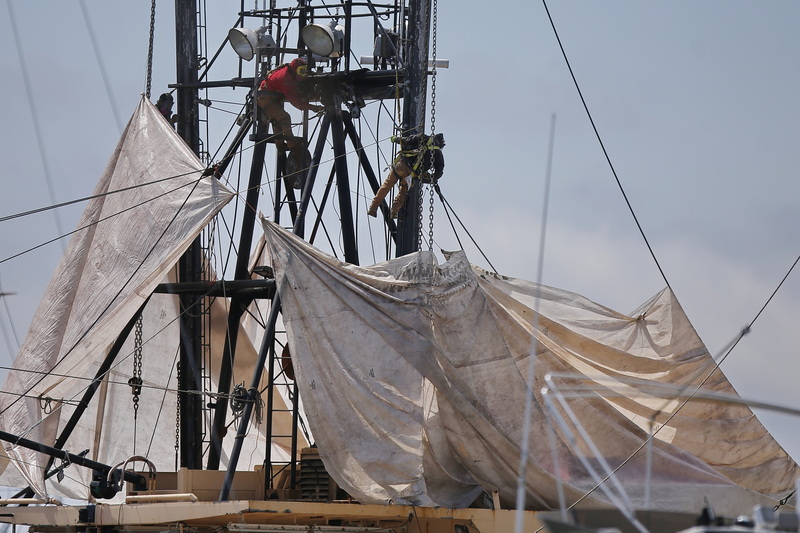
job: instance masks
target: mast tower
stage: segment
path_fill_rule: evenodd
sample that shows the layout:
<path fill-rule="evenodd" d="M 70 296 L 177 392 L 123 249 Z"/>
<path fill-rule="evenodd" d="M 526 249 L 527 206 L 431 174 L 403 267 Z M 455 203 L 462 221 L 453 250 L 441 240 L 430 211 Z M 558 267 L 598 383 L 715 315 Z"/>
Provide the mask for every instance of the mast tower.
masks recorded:
<path fill-rule="evenodd" d="M 365 176 L 373 194 L 382 182 L 368 156 L 355 122 L 367 102 L 396 102 L 402 98 L 402 118 L 395 128 L 397 136 L 425 132 L 431 0 L 394 0 L 380 4 L 369 1 L 359 5 L 350 0 L 333 5 L 304 0 L 291 7 L 279 7 L 271 0 L 269 8 L 246 10 L 242 1 L 238 23 L 229 35 L 230 45 L 241 35 L 253 39 L 250 57 L 241 55 L 237 77 L 214 80 L 208 76 L 223 47 L 210 61 L 198 53 L 200 13 L 197 0 L 176 0 L 177 60 L 177 83 L 171 86 L 177 91 L 178 132 L 200 156 L 200 90 L 219 87 L 246 88 L 249 92 L 238 130 L 225 154 L 209 171 L 220 177 L 248 140 L 253 146 L 234 277 L 224 283 L 253 281 L 249 263 L 258 210 L 267 208 L 258 204 L 270 181 L 264 173 L 269 153 L 280 139 L 258 119 L 259 111 L 255 103 L 259 82 L 269 70 L 297 56 L 306 57 L 312 72 L 305 87 L 326 109 L 317 118 L 303 112 L 301 140 L 311 158 L 306 168 L 289 170 L 286 153 L 276 151 L 271 213 L 277 223 L 287 210 L 295 233 L 310 240 L 318 235 L 326 200 L 335 188 L 340 233 L 345 261 L 359 265 L 358 230 L 350 195 L 352 169 Z M 200 389 L 204 341 L 198 313 L 185 313 L 182 324 L 180 380 L 180 465 L 192 469 L 202 469 L 202 446 L 209 445 L 206 469 L 218 470 L 226 428 L 232 388 L 232 371 L 240 322 L 254 298 L 251 292 L 231 290 L 227 334 L 215 400 L 209 403 L 213 422 L 204 430 L 202 396 L 188 392 Z M 396 257 L 418 251 L 421 208 L 418 179 L 414 181 L 398 220 L 391 219 L 385 206 L 381 209 L 386 232 Z M 182 310 L 199 308 L 202 291 L 189 291 L 189 284 L 198 281 L 203 259 L 201 242 L 196 242 L 181 260 Z M 312 25 L 330 34 L 334 50 L 326 55 L 311 50 L 302 37 L 302 29 Z M 370 27 L 375 49 L 371 57 L 356 59 L 351 48 L 365 27 Z M 260 348 L 270 376 L 281 367 L 281 350 L 269 339 Z M 314 186 L 318 172 L 325 164 L 325 148 L 330 147 L 334 159 L 326 187 Z M 267 390 L 267 441 L 272 440 L 272 399 L 275 382 L 274 375 Z M 296 421 L 298 397 L 296 383 L 289 394 Z M 302 172 L 302 188 L 292 187 L 291 172 Z M 270 315 L 267 331 L 275 334 L 277 310 Z M 287 464 L 294 484 L 297 464 Z M 292 438 L 293 454 L 298 440 L 296 424 Z M 231 479 L 236 468 L 235 460 L 228 467 Z M 289 47 L 289 35 L 298 37 Z M 255 368 L 253 376 L 259 376 L 263 369 Z M 252 403 L 245 401 L 245 409 L 252 409 Z M 266 463 L 271 463 L 269 444 Z M 311 206 L 317 210 L 311 219 Z M 225 488 L 219 499 L 226 499 Z"/>

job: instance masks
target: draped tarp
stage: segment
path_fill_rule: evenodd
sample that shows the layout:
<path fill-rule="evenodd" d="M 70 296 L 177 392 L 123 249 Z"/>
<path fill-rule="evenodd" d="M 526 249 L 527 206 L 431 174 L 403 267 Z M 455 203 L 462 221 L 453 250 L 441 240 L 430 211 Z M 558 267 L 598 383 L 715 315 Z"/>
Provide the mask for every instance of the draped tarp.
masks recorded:
<path fill-rule="evenodd" d="M 599 465 L 601 455 L 613 468 L 624 464 L 617 473 L 635 506 L 694 512 L 702 508 L 704 495 L 722 512 L 737 512 L 792 487 L 798 468 L 746 407 L 692 401 L 676 412 L 679 402 L 662 399 L 624 383 L 629 377 L 690 388 L 700 384 L 714 368 L 713 361 L 670 290 L 664 290 L 630 315 L 618 313 L 570 292 L 502 276 L 471 266 L 462 252 L 452 253 L 440 266 L 431 252 L 413 254 L 369 267 L 350 266 L 324 254 L 269 221 L 264 221 L 297 377 L 309 421 L 327 469 L 339 484 L 362 502 L 392 501 L 455 507 L 468 505 L 483 491 L 499 491 L 503 505 L 514 505 L 519 471 L 525 397 L 534 389 L 529 454 L 523 483 L 527 508 L 551 508 L 558 505 L 557 480 L 563 482 L 568 505 L 594 486 L 586 465 Z M 541 389 L 547 374 L 583 376 L 577 381 L 600 392 L 566 400 L 571 412 L 597 447 L 596 453 L 581 439 L 571 443 L 565 426 L 556 425 L 554 446 L 550 445 Z M 645 501 L 645 451 L 635 454 L 647 437 L 650 418 L 660 426 L 652 449 L 652 497 Z M 735 395 L 734 389 L 719 370 L 715 370 L 703 389 Z M 581 501 L 584 506 L 606 506 L 604 494 L 597 491 Z M 610 394 L 609 381 L 619 384 L 626 394 Z M 563 389 L 573 378 L 554 378 Z M 530 364 L 535 364 L 533 384 L 527 380 Z"/>
<path fill-rule="evenodd" d="M 209 220 L 232 198 L 232 193 L 212 177 L 202 177 L 204 166 L 150 102 L 143 98 L 130 121 L 83 215 L 31 324 L 27 337 L 5 382 L 1 402 L 0 427 L 5 431 L 47 444 L 54 443 L 61 413 L 60 405 L 76 401 L 76 380 L 84 379 L 84 387 L 88 385 L 100 361 L 123 328 Z M 43 497 L 46 492 L 42 477 L 47 458 L 31 451 L 4 443 L 7 452 L 37 493 Z M 153 369 L 154 382 L 143 372 L 146 383 L 162 386 L 169 369 Z M 132 370 L 113 372 L 107 380 L 126 382 Z M 128 417 L 116 419 L 119 427 L 132 427 L 134 423 L 128 408 Z M 95 456 L 100 443 L 99 438 L 86 446 Z M 107 404 L 99 408 L 112 412 L 121 406 Z M 106 426 L 105 431 L 111 435 L 115 428 Z M 155 443 L 162 447 L 173 441 Z"/>
<path fill-rule="evenodd" d="M 177 389 L 177 364 L 179 357 L 179 297 L 171 294 L 152 294 L 142 314 L 140 353 L 142 389 L 135 403 L 128 382 L 137 364 L 136 331 L 131 333 L 88 407 L 62 448 L 74 453 L 88 448 L 90 458 L 113 466 L 133 455 L 143 455 L 153 462 L 160 472 L 173 470 L 177 462 Z M 216 297 L 210 304 L 208 335 L 210 378 L 204 386 L 216 391 L 227 327 L 228 300 Z M 99 358 L 92 362 L 81 379 L 65 379 L 47 397 L 69 400 L 64 402 L 51 402 L 48 408 L 58 410 L 58 433 L 62 430 L 74 411 L 77 399 L 83 394 L 91 377 L 97 373 L 100 363 Z M 275 411 L 272 421 L 272 433 L 278 435 L 271 442 L 271 458 L 273 462 L 286 462 L 291 456 L 291 439 L 292 415 L 280 393 L 274 392 L 273 397 Z M 263 464 L 267 447 L 266 438 L 267 428 L 266 421 L 253 417 L 241 449 L 238 470 L 250 470 Z M 49 494 L 83 500 L 87 500 L 92 471 L 81 466 L 67 469 L 65 479 L 49 478 L 47 487 Z M 258 352 L 241 327 L 236 348 L 232 384 L 250 383 Z M 0 484 L 18 487 L 23 483 L 14 474 L 15 468 L 9 468 L 0 478 Z M 224 439 L 220 463 L 226 469 L 233 439 Z M 177 268 L 173 268 L 163 281 L 175 283 Z M 234 425 L 236 414 L 229 410 L 226 426 Z M 268 376 L 264 372 L 259 390 L 266 390 Z M 122 501 L 125 495 L 120 493 L 113 500 Z M 307 445 L 300 436 L 299 447 Z M 59 458 L 54 466 L 62 464 Z"/>
<path fill-rule="evenodd" d="M 298 405 L 297 439 L 296 448 L 300 451 L 314 441 L 305 420 L 302 399 L 294 394 L 294 379 L 290 353 L 284 349 L 286 345 L 285 328 L 279 314 L 274 332 L 274 344 L 278 357 L 275 361 L 272 375 L 275 406 L 273 413 L 273 424 L 275 428 L 272 433 L 273 449 L 281 447 L 288 451 L 291 446 L 292 422 L 292 410 L 286 408 L 296 401 Z M 262 347 L 272 304 L 272 300 L 254 299 L 248 306 L 247 311 L 242 319 L 242 328 L 249 343 L 254 347 Z M 263 279 L 262 275 L 256 272 L 257 267 L 272 264 L 263 234 L 255 244 L 250 260 L 249 269 L 252 279 Z M 243 372 L 253 373 L 255 358 L 241 365 Z M 273 452 L 273 462 L 278 462 L 281 458 Z M 252 378 L 246 380 L 234 379 L 236 383 L 250 382 Z M 237 354 L 236 362 L 238 368 L 240 359 Z M 287 423 L 282 423 L 285 418 Z"/>

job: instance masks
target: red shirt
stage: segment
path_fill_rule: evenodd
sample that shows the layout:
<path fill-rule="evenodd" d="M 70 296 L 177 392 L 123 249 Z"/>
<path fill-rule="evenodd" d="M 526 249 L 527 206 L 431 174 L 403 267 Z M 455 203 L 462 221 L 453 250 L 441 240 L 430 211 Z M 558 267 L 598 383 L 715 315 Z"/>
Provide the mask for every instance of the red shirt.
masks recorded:
<path fill-rule="evenodd" d="M 298 95 L 298 87 L 299 81 L 296 75 L 289 65 L 285 65 L 270 73 L 266 80 L 262 81 L 259 88 L 262 90 L 268 90 L 278 92 L 284 95 L 285 99 L 298 109 L 303 110 L 311 110 L 316 107 Z"/>

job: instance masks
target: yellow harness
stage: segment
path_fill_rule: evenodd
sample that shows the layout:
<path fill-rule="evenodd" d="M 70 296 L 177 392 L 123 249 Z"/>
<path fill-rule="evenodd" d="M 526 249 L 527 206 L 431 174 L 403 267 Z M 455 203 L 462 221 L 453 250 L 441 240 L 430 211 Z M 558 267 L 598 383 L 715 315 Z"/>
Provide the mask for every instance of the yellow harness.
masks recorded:
<path fill-rule="evenodd" d="M 419 175 L 418 170 L 423 161 L 424 156 L 431 150 L 441 150 L 441 148 L 434 143 L 434 136 L 429 136 L 427 143 L 423 146 L 410 150 L 401 150 L 395 159 L 395 164 L 406 157 L 410 158 L 416 156 L 415 164 L 411 167 L 412 173 L 416 178 Z M 392 135 L 391 142 L 400 142 L 402 147 L 402 139 Z"/>

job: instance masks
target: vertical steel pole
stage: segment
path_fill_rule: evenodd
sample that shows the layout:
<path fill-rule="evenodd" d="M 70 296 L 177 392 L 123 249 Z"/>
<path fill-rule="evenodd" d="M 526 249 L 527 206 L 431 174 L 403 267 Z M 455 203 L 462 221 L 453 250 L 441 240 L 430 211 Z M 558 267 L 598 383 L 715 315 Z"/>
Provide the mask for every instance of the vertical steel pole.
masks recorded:
<path fill-rule="evenodd" d="M 407 82 L 404 87 L 403 96 L 403 115 L 402 136 L 425 132 L 425 113 L 427 82 L 427 72 L 430 26 L 430 16 L 431 0 L 410 0 L 409 5 L 409 17 L 407 43 L 404 60 Z M 419 200 L 420 183 L 414 180 L 408 194 L 404 207 L 400 210 L 398 218 L 398 239 L 396 253 L 398 257 L 418 250 L 419 219 L 422 207 Z"/>
<path fill-rule="evenodd" d="M 255 366 L 250 388 L 248 390 L 248 399 L 245 403 L 239 422 L 239 426 L 229 458 L 228 467 L 218 501 L 227 501 L 232 485 L 245 436 L 248 429 L 253 407 L 256 402 L 261 375 L 270 356 L 274 345 L 276 322 L 281 308 L 279 294 L 276 290 L 259 353 L 259 358 Z M 323 119 L 319 132 L 317 144 L 312 161 L 312 167 L 307 177 L 297 217 L 293 227 L 293 232 L 297 235 L 304 225 L 304 216 L 309 205 L 319 163 L 331 122 L 331 113 L 327 113 Z M 270 374 L 267 393 L 271 398 L 274 388 L 274 376 Z M 267 441 L 271 444 L 272 434 L 271 419 L 267 426 Z M 271 448 L 267 447 L 266 466 L 271 469 Z"/>
<path fill-rule="evenodd" d="M 219 377 L 218 394 L 214 411 L 213 424 L 210 432 L 211 444 L 206 465 L 209 470 L 218 470 L 221 456 L 228 405 L 227 396 L 231 389 L 234 361 L 240 321 L 251 300 L 237 296 L 231 297 L 228 322 Z M 256 221 L 259 196 L 267 143 L 262 141 L 256 143 L 253 152 L 245 207 L 243 215 L 234 279 L 239 280 L 249 279 L 249 261 Z M 258 125 L 258 137 L 262 137 L 266 130 L 266 125 Z"/>
<path fill-rule="evenodd" d="M 202 468 L 202 396 L 186 392 L 201 389 L 202 381 L 200 371 L 202 367 L 202 320 L 200 314 L 200 297 L 186 295 L 181 297 L 181 331 L 179 384 L 180 418 L 180 466 L 192 469 Z M 198 90 L 195 85 L 198 80 L 198 58 L 197 9 L 196 0 L 176 0 L 175 4 L 177 85 L 176 98 L 178 120 L 177 131 L 195 153 L 199 154 L 200 145 L 199 134 Z M 202 276 L 202 260 L 201 243 L 198 237 L 179 261 L 179 281 L 199 281 Z"/>
<path fill-rule="evenodd" d="M 351 201 L 346 149 L 345 142 L 344 125 L 340 103 L 337 100 L 335 111 L 331 112 L 332 117 L 331 124 L 332 141 L 335 159 L 334 164 L 336 171 L 336 180 L 340 211 L 342 237 L 344 249 L 345 261 L 351 264 L 359 265 L 358 249 Z"/>

